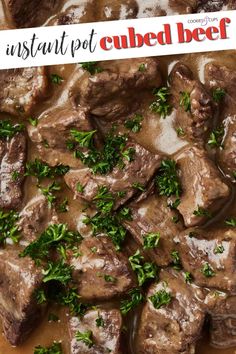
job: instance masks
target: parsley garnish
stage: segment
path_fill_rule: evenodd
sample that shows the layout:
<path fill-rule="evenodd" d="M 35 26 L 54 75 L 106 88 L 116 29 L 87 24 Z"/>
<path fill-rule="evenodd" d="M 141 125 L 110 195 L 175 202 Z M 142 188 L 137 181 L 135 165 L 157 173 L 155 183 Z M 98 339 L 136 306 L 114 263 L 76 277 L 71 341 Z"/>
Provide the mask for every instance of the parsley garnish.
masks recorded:
<path fill-rule="evenodd" d="M 84 186 L 79 182 L 77 182 L 76 189 L 79 193 L 83 193 L 84 189 Z"/>
<path fill-rule="evenodd" d="M 227 225 L 232 227 L 236 227 L 236 218 L 232 217 L 232 218 L 226 220 L 225 223 Z"/>
<path fill-rule="evenodd" d="M 134 182 L 132 185 L 132 187 L 143 192 L 145 191 L 145 185 L 142 184 L 138 182 Z"/>
<path fill-rule="evenodd" d="M 21 132 L 24 130 L 24 125 L 22 124 L 15 124 L 13 123 L 9 120 L 0 120 L 0 139 L 3 139 L 12 138 L 16 133 Z"/>
<path fill-rule="evenodd" d="M 76 288 L 68 288 L 63 291 L 64 292 L 59 293 L 59 295 L 57 298 L 58 303 L 65 306 L 68 306 L 70 311 L 72 315 L 77 315 L 75 316 L 83 317 L 85 313 L 90 306 L 90 305 L 80 302 L 80 297 Z"/>
<path fill-rule="evenodd" d="M 219 245 L 217 246 L 216 246 L 214 250 L 214 254 L 222 254 L 223 253 L 225 249 L 224 249 L 223 245 Z"/>
<path fill-rule="evenodd" d="M 141 254 L 139 250 L 137 250 L 135 254 L 133 256 L 129 257 L 129 261 L 133 270 L 134 270 L 137 275 L 138 279 L 139 286 L 141 286 L 147 281 L 151 279 L 155 279 L 157 275 L 157 268 L 155 264 L 154 263 L 144 262 L 144 258 Z"/>
<path fill-rule="evenodd" d="M 5 243 L 6 239 L 9 238 L 15 243 L 17 243 L 20 236 L 19 231 L 17 224 L 17 222 L 19 219 L 19 214 L 13 210 L 8 211 L 4 212 L 5 211 L 0 210 L 0 243 Z"/>
<path fill-rule="evenodd" d="M 153 295 L 149 297 L 149 298 L 153 305 L 155 309 L 159 309 L 164 306 L 169 304 L 171 301 L 171 294 L 164 289 L 161 290 L 157 292 Z"/>
<path fill-rule="evenodd" d="M 178 137 L 186 135 L 185 134 L 185 133 L 183 129 L 184 128 L 178 127 L 176 130 L 177 135 Z"/>
<path fill-rule="evenodd" d="M 221 128 L 213 130 L 211 133 L 208 141 L 208 145 L 213 148 L 214 147 L 222 147 L 222 141 L 224 134 L 224 129 L 222 126 Z"/>
<path fill-rule="evenodd" d="M 199 208 L 192 213 L 196 216 L 202 217 L 203 216 L 210 218 L 212 217 L 212 214 L 207 210 L 199 206 L 197 207 Z"/>
<path fill-rule="evenodd" d="M 51 74 L 51 81 L 54 85 L 55 84 L 59 85 L 64 81 L 62 77 L 56 74 Z"/>
<path fill-rule="evenodd" d="M 93 199 L 94 202 L 95 200 L 95 204 L 97 208 L 101 213 L 105 214 L 110 213 L 113 208 L 115 201 L 115 200 L 111 192 L 109 192 L 108 188 L 105 186 L 100 186 L 96 195 Z"/>
<path fill-rule="evenodd" d="M 98 313 L 98 317 L 95 322 L 96 322 L 96 326 L 99 327 L 104 327 L 105 325 L 105 323 L 103 317 L 99 314 Z"/>
<path fill-rule="evenodd" d="M 139 69 L 140 72 L 145 72 L 146 70 L 146 65 L 147 64 L 144 63 L 140 64 Z"/>
<path fill-rule="evenodd" d="M 110 275 L 106 274 L 104 275 L 104 279 L 106 282 L 115 283 L 117 280 L 118 279 Z"/>
<path fill-rule="evenodd" d="M 160 195 L 164 195 L 170 197 L 168 196 L 174 195 L 177 197 L 179 197 L 181 193 L 181 187 L 177 171 L 176 161 L 168 159 L 162 161 L 161 166 L 158 171 L 156 178 L 156 184 Z"/>
<path fill-rule="evenodd" d="M 38 289 L 35 293 L 36 300 L 38 304 L 42 304 L 47 302 L 47 298 L 44 290 L 42 289 Z"/>
<path fill-rule="evenodd" d="M 184 91 L 179 94 L 181 95 L 180 102 L 180 106 L 183 107 L 186 112 L 190 112 L 191 110 L 191 106 L 190 93 Z"/>
<path fill-rule="evenodd" d="M 226 93 L 224 89 L 223 88 L 219 88 L 219 87 L 215 89 L 214 89 L 212 94 L 213 98 L 214 101 L 218 103 L 219 102 L 224 98 Z"/>
<path fill-rule="evenodd" d="M 43 347 L 39 345 L 40 346 L 35 347 L 34 352 L 34 354 L 63 354 L 61 344 L 56 342 L 51 346 L 49 347 Z"/>
<path fill-rule="evenodd" d="M 90 330 L 83 332 L 77 331 L 75 335 L 76 340 L 79 341 L 83 342 L 88 348 L 91 348 L 92 347 L 94 343 L 92 338 L 93 334 L 91 330 Z"/>
<path fill-rule="evenodd" d="M 112 171 L 115 166 L 124 167 L 123 157 L 124 157 L 130 161 L 133 157 L 134 152 L 133 152 L 132 148 L 125 151 L 124 152 L 127 140 L 126 135 L 120 135 L 114 136 L 113 134 L 109 134 L 105 137 L 103 149 L 99 151 L 90 146 L 89 151 L 85 154 L 81 151 L 77 149 L 74 153 L 75 157 L 80 158 L 83 164 L 91 168 L 94 174 L 103 174 L 101 175 L 107 174 Z"/>
<path fill-rule="evenodd" d="M 59 191 L 61 190 L 61 186 L 56 182 L 54 180 L 54 182 L 46 187 L 39 186 L 39 188 L 44 196 L 45 196 L 48 201 L 50 208 L 55 201 L 56 201 L 56 197 L 54 193 Z"/>
<path fill-rule="evenodd" d="M 119 218 L 117 215 L 105 214 L 98 213 L 91 217 L 87 217 L 82 221 L 87 225 L 91 225 L 94 236 L 100 233 L 104 233 L 108 235 L 111 239 L 117 250 L 120 250 L 122 244 L 125 238 L 127 232 L 125 228 L 119 223 Z"/>
<path fill-rule="evenodd" d="M 130 119 L 125 121 L 125 127 L 135 133 L 137 133 L 141 130 L 143 117 L 141 114 L 135 114 L 134 118 Z"/>
<path fill-rule="evenodd" d="M 215 276 L 215 273 L 213 269 L 210 265 L 209 263 L 205 263 L 202 268 L 201 271 L 205 277 L 211 277 Z"/>
<path fill-rule="evenodd" d="M 184 274 L 185 282 L 189 284 L 191 284 L 193 280 L 193 278 L 190 272 L 185 272 Z"/>
<path fill-rule="evenodd" d="M 38 125 L 38 119 L 36 118 L 31 117 L 28 119 L 30 124 L 35 127 Z"/>
<path fill-rule="evenodd" d="M 59 164 L 54 167 L 49 166 L 48 164 L 44 163 L 38 159 L 34 159 L 36 160 L 27 163 L 26 166 L 26 171 L 25 175 L 27 176 L 31 176 L 35 177 L 39 180 L 43 179 L 44 178 L 54 179 L 55 177 L 59 177 L 64 175 L 69 171 L 70 167 L 65 165 Z"/>
<path fill-rule="evenodd" d="M 13 171 L 11 177 L 12 175 L 12 179 L 13 181 L 17 181 L 19 179 L 20 175 L 21 174 L 17 171 Z"/>
<path fill-rule="evenodd" d="M 143 244 L 143 248 L 146 249 L 152 249 L 158 247 L 160 238 L 160 233 L 158 232 L 156 233 L 149 233 L 143 236 L 143 240 L 144 240 Z"/>
<path fill-rule="evenodd" d="M 161 117 L 165 118 L 170 112 L 172 108 L 168 103 L 168 98 L 170 94 L 169 89 L 166 87 L 162 87 L 158 89 L 157 88 L 153 90 L 153 93 L 156 98 L 156 99 L 150 106 L 151 111 L 155 113 L 159 113 Z"/>
<path fill-rule="evenodd" d="M 180 200 L 178 197 L 173 203 L 172 199 L 169 203 L 168 201 L 168 207 L 173 210 L 176 210 L 178 206 L 179 206 L 181 201 Z"/>
<path fill-rule="evenodd" d="M 86 147 L 88 148 L 92 146 L 95 133 L 97 132 L 96 130 L 90 131 L 79 131 L 75 129 L 72 129 L 70 132 L 72 136 L 76 143 L 78 143 L 80 147 Z"/>
<path fill-rule="evenodd" d="M 42 271 L 43 276 L 44 274 L 43 280 L 44 284 L 50 281 L 57 281 L 64 285 L 68 284 L 68 283 L 72 278 L 72 267 L 66 264 L 62 260 L 58 262 L 53 262 L 49 261 L 47 265 L 47 268 Z"/>
<path fill-rule="evenodd" d="M 41 260 L 48 256 L 51 248 L 53 247 L 57 247 L 59 243 L 63 243 L 72 244 L 81 242 L 82 236 L 77 232 L 69 231 L 66 224 L 53 224 L 48 227 L 37 239 L 29 244 L 20 254 L 21 257 L 29 256 L 36 261 Z"/>
<path fill-rule="evenodd" d="M 84 62 L 86 63 L 81 63 L 81 67 L 85 70 L 87 71 L 92 75 L 102 72 L 104 70 L 101 67 L 97 66 L 97 62 Z"/>
<path fill-rule="evenodd" d="M 179 271 L 180 270 L 182 269 L 181 258 L 180 260 L 179 252 L 175 250 L 171 252 L 172 261 L 171 265 L 174 269 Z"/>
<path fill-rule="evenodd" d="M 130 290 L 129 293 L 128 292 L 129 298 L 125 300 L 122 300 L 120 306 L 120 310 L 122 314 L 122 315 L 126 315 L 126 314 L 137 306 L 143 301 L 144 301 L 144 297 L 140 289 L 138 288 L 137 288 Z"/>
<path fill-rule="evenodd" d="M 57 210 L 61 213 L 63 213 L 68 212 L 69 208 L 68 203 L 68 198 L 64 198 L 64 199 L 61 204 L 57 207 Z"/>

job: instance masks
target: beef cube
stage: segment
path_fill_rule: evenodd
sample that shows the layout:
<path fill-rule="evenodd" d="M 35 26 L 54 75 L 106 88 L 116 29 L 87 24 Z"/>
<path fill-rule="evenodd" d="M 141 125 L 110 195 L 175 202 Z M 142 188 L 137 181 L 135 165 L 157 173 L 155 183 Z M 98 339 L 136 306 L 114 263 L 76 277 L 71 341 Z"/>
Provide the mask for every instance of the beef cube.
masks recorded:
<path fill-rule="evenodd" d="M 221 168 L 225 174 L 226 176 L 230 178 L 232 182 L 236 182 L 236 109 L 235 111 L 235 115 L 234 116 L 230 116 L 224 120 L 224 128 L 225 134 L 222 142 L 223 148 L 218 150 L 217 153 L 217 159 Z"/>
<path fill-rule="evenodd" d="M 186 284 L 181 273 L 174 272 L 170 272 L 162 270 L 160 273 L 160 282 L 151 286 L 147 295 L 148 300 L 143 309 L 139 323 L 137 338 L 137 349 L 136 353 L 141 354 L 181 354 L 185 354 L 194 353 L 195 344 L 200 335 L 205 316 L 205 311 L 199 299 L 204 299 L 201 289 L 192 284 Z M 158 300 L 155 309 L 150 297 L 161 291 L 165 292 L 171 296 L 169 303 L 159 306 Z"/>
<path fill-rule="evenodd" d="M 138 108 L 140 102 L 137 99 L 137 91 L 143 90 L 150 91 L 153 87 L 160 86 L 162 81 L 158 61 L 153 58 L 143 58 L 141 59 L 123 60 L 118 63 L 113 64 L 102 72 L 91 75 L 87 73 L 84 76 L 78 89 L 79 90 L 73 93 L 78 97 L 76 102 L 83 107 L 87 107 L 92 114 L 96 116 L 111 120 L 124 116 L 134 110 Z M 145 71 L 139 69 L 141 64 L 145 65 Z"/>
<path fill-rule="evenodd" d="M 213 12 L 225 10 L 231 10 L 236 9 L 236 5 L 235 0 L 199 0 L 198 3 L 197 12 Z"/>
<path fill-rule="evenodd" d="M 103 21 L 110 20 L 108 21 L 116 20 L 120 20 L 135 18 L 137 17 L 138 10 L 139 8 L 136 0 L 124 0 L 117 2 L 112 1 L 114 0 L 101 0 L 99 8 L 98 19 L 98 21 Z"/>
<path fill-rule="evenodd" d="M 71 354 L 104 354 L 108 353 L 117 354 L 121 354 L 120 345 L 120 341 L 122 324 L 122 320 L 120 312 L 116 309 L 106 309 L 99 308 L 92 310 L 88 311 L 83 318 L 82 320 L 77 317 L 73 317 L 69 319 L 69 327 L 70 341 L 71 345 L 70 350 Z M 91 337 L 92 345 L 90 346 L 78 340 L 78 332 L 83 333 L 91 331 Z M 96 326 L 96 319 L 101 319 L 105 322 L 103 326 Z"/>
<path fill-rule="evenodd" d="M 128 260 L 124 254 L 116 251 L 111 241 L 108 237 L 101 236 L 99 237 L 90 237 L 83 240 L 79 248 L 79 253 L 78 257 L 71 256 L 70 263 L 74 268 L 73 279 L 78 288 L 78 292 L 83 299 L 88 300 L 97 300 L 95 299 L 103 300 L 112 298 L 123 294 L 135 285 L 134 274 L 131 269 Z"/>
<path fill-rule="evenodd" d="M 24 241 L 32 242 L 51 224 L 59 223 L 57 214 L 53 208 L 49 208 L 47 199 L 43 196 L 37 196 L 31 199 L 20 213 L 20 218 L 18 224 L 20 230 Z"/>
<path fill-rule="evenodd" d="M 38 68 L 15 69 L 7 70 L 0 70 L 0 81 L 1 85 L 0 98 L 0 111 L 9 113 L 16 116 L 23 115 L 27 116 L 31 114 L 32 110 L 37 102 L 43 97 L 45 96 L 47 88 L 47 81 L 46 72 L 44 67 Z"/>
<path fill-rule="evenodd" d="M 87 22 L 95 22 L 97 13 L 96 10 L 96 4 L 94 0 L 84 0 L 79 2 L 81 3 L 77 6 L 75 5 L 68 8 L 63 12 L 58 15 L 53 24 L 58 25 L 65 25 L 82 23 Z"/>
<path fill-rule="evenodd" d="M 22 185 L 24 178 L 24 165 L 26 158 L 26 141 L 24 133 L 18 133 L 8 140 L 0 140 L 0 181 L 1 185 L 0 190 L 0 208 L 8 208 L 13 209 L 17 208 L 20 204 L 22 199 Z"/>
<path fill-rule="evenodd" d="M 175 124 L 176 128 L 182 128 L 186 137 L 190 140 L 198 140 L 199 142 L 205 139 L 208 134 L 212 124 L 214 113 L 214 105 L 212 97 L 204 86 L 199 81 L 194 79 L 192 71 L 184 64 L 180 63 L 177 63 L 172 70 L 170 77 L 170 90 L 172 97 L 173 105 L 175 109 Z M 186 100 L 181 103 L 182 97 L 186 93 Z"/>
<path fill-rule="evenodd" d="M 24 341 L 38 324 L 44 308 L 40 305 L 38 305 L 36 300 L 35 291 L 40 287 L 42 278 L 41 269 L 35 266 L 33 261 L 27 257 L 28 258 L 18 258 L 19 251 L 11 249 L 0 249 L 0 296 L 1 300 L 0 305 L 0 315 L 2 319 L 3 331 L 6 338 L 12 345 L 18 345 Z"/>
<path fill-rule="evenodd" d="M 41 159 L 49 164 L 49 165 L 54 166 L 60 163 L 66 165 L 76 168 L 82 165 L 79 160 L 74 158 L 72 152 L 67 149 L 67 142 L 71 140 L 72 137 L 70 132 L 73 128 L 79 131 L 91 131 L 93 128 L 90 122 L 86 111 L 82 110 L 77 110 L 70 107 L 68 108 L 56 107 L 44 113 L 40 119 L 37 127 L 29 127 L 29 134 L 32 141 L 37 144 L 37 146 Z"/>
<path fill-rule="evenodd" d="M 75 198 L 80 197 L 90 202 L 92 201 L 97 194 L 100 187 L 104 186 L 115 195 L 119 192 L 125 192 L 125 195 L 120 198 L 117 198 L 115 208 L 121 205 L 131 198 L 137 192 L 137 188 L 134 187 L 134 183 L 138 183 L 145 187 L 153 177 L 156 170 L 160 167 L 161 159 L 160 155 L 155 155 L 140 145 L 134 142 L 128 142 L 124 150 L 135 149 L 134 157 L 132 161 L 124 160 L 124 168 L 115 167 L 112 172 L 107 175 L 101 175 L 95 174 L 88 168 L 76 170 L 71 170 L 64 176 L 66 184 L 74 191 Z M 83 186 L 83 190 L 81 193 L 76 189 L 79 182 Z"/>
<path fill-rule="evenodd" d="M 191 226 L 199 225 L 208 220 L 215 211 L 216 213 L 226 201 L 230 194 L 230 189 L 223 181 L 219 172 L 211 160 L 207 156 L 204 150 L 199 149 L 195 146 L 185 148 L 177 157 L 176 160 L 180 170 L 180 178 L 183 191 L 181 197 L 181 201 L 178 207 L 179 212 L 182 214 L 186 227 Z"/>
<path fill-rule="evenodd" d="M 176 223 L 178 216 L 178 213 L 167 205 L 167 200 L 165 197 L 161 197 L 154 195 L 150 195 L 148 198 L 141 201 L 131 203 L 130 206 L 132 214 L 132 221 L 126 220 L 124 224 L 139 245 L 140 244 L 143 248 L 144 236 L 150 233 L 160 233 L 160 239 L 156 248 L 146 250 L 146 254 L 152 258 L 159 266 L 165 266 L 172 262 L 171 254 L 175 249 L 174 237 L 178 235 L 183 229 L 183 225 L 181 219 Z"/>
<path fill-rule="evenodd" d="M 223 294 L 219 294 L 219 298 L 216 305 L 210 312 L 211 317 L 210 322 L 210 339 L 212 346 L 219 348 L 230 348 L 235 346 L 236 344 L 236 296 L 224 296 Z"/>
<path fill-rule="evenodd" d="M 212 90 L 219 88 L 225 90 L 225 95 L 222 104 L 220 104 L 220 116 L 224 130 L 224 136 L 222 142 L 223 148 L 217 150 L 217 159 L 222 170 L 233 182 L 236 181 L 234 174 L 236 171 L 236 71 L 233 71 L 228 68 L 223 66 L 219 66 L 211 63 L 207 65 L 205 69 L 205 73 L 206 81 Z"/>
<path fill-rule="evenodd" d="M 25 27 L 41 26 L 48 18 L 50 16 L 55 12 L 61 2 L 57 0 L 4 0 L 5 8 L 7 17 L 9 22 L 15 26 L 20 28 Z"/>
<path fill-rule="evenodd" d="M 196 228 L 191 228 L 182 233 L 175 239 L 178 243 L 178 248 L 182 264 L 185 270 L 191 273 L 196 284 L 200 286 L 212 288 L 217 288 L 224 291 L 235 292 L 236 290 L 236 232 L 232 229 L 220 229 L 209 231 Z"/>

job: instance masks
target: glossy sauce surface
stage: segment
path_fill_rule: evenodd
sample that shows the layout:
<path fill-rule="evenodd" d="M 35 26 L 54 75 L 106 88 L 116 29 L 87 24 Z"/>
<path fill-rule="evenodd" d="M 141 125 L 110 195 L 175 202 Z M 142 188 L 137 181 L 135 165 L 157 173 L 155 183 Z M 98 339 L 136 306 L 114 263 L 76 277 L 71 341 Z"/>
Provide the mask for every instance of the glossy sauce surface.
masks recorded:
<path fill-rule="evenodd" d="M 59 323 L 49 323 L 46 317 L 32 333 L 28 341 L 16 348 L 11 347 L 1 335 L 0 339 L 0 354 L 32 354 L 35 346 L 39 344 L 45 346 L 49 345 L 55 340 L 62 341 L 65 354 L 70 354 L 67 340 L 68 336 L 67 322 L 66 319 L 67 315 L 64 309 L 53 308 L 48 311 L 58 314 L 60 319 Z M 148 119 L 144 119 L 143 128 L 136 139 L 140 143 L 152 151 L 163 151 L 171 155 L 182 149 L 186 142 L 178 138 L 177 134 L 172 125 L 173 121 L 173 117 L 169 116 L 167 120 L 160 120 L 155 114 L 149 114 Z M 180 59 L 188 64 L 198 78 L 204 83 L 203 69 L 206 63 L 214 61 L 222 65 L 226 65 L 236 70 L 236 52 L 232 51 L 215 53 L 193 54 L 182 56 L 160 57 L 161 70 L 166 78 L 175 63 Z M 64 81 L 60 88 L 55 87 L 49 98 L 39 105 L 34 112 L 34 116 L 38 117 L 47 109 L 63 102 L 65 95 L 63 91 L 66 86 L 67 79 L 73 72 L 76 66 L 72 65 L 62 65 L 49 68 L 50 73 L 55 73 L 63 77 Z M 66 186 L 63 190 L 63 196 L 68 198 L 69 202 L 69 213 L 61 214 L 61 221 L 68 223 L 69 227 L 80 229 L 82 211 L 85 203 L 73 200 L 73 195 Z M 164 0 L 158 2 L 159 6 L 154 5 L 156 1 L 151 0 L 139 1 L 139 17 L 158 15 L 166 13 L 170 15 L 177 13 L 174 8 L 169 6 L 169 2 Z M 102 16 L 110 18 L 112 13 L 123 19 L 128 10 L 125 7 L 121 8 L 116 1 L 103 1 L 101 0 L 96 2 L 96 8 Z M 91 14 L 91 1 L 80 0 L 69 0 L 64 2 L 63 10 L 71 6 L 80 4 L 81 8 L 81 17 L 83 22 L 90 22 L 96 19 Z M 218 349 L 210 347 L 207 336 L 199 341 L 196 354 L 236 354 L 236 348 L 226 349 Z M 34 196 L 39 193 L 31 178 L 27 178 L 25 185 L 24 205 Z M 134 350 L 133 335 L 132 329 L 138 317 L 131 320 L 126 318 L 124 325 L 131 329 L 129 337 L 130 347 L 125 353 L 128 354 L 135 354 Z M 235 199 L 231 199 L 222 212 L 213 222 L 215 223 L 225 214 L 231 209 L 236 213 Z M 29 140 L 29 151 L 28 159 L 32 159 L 37 156 L 35 148 Z M 106 131 L 110 125 L 106 123 L 99 123 L 100 128 Z M 116 65 L 116 62 L 103 64 L 106 65 Z M 0 16 L 0 20 L 4 27 L 4 19 Z M 48 20 L 49 25 L 54 16 Z M 119 128 L 122 132 L 123 125 Z M 142 108 L 145 113 L 145 105 Z M 2 10 L 0 4 L 0 15 Z"/>

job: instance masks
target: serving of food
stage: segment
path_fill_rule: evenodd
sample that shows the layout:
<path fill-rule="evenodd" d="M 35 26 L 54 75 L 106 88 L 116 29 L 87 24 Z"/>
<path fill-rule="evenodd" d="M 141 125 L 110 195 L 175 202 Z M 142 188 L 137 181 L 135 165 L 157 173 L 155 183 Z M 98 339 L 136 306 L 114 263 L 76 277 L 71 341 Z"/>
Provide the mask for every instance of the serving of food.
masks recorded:
<path fill-rule="evenodd" d="M 0 340 L 0 354 L 226 354 L 236 353 L 236 131 L 236 51 L 215 52 L 66 65 L 0 71 L 0 241 L 0 313 L 2 333 Z M 46 0 L 2 0 L 0 10 L 1 29 L 7 29 L 171 15 L 236 9 L 236 0 L 143 0 Z"/>

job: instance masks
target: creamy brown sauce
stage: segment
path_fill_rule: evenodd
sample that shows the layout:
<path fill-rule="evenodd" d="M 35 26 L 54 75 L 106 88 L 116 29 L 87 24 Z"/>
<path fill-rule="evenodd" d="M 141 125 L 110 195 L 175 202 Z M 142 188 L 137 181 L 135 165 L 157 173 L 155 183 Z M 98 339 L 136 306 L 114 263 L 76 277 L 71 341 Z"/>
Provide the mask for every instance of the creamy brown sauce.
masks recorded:
<path fill-rule="evenodd" d="M 51 344 L 54 340 L 58 341 L 62 341 L 65 354 L 69 353 L 67 323 L 66 319 L 67 315 L 65 310 L 51 307 L 48 311 L 58 314 L 60 319 L 58 323 L 49 323 L 46 315 L 44 320 L 35 329 L 28 340 L 22 345 L 16 348 L 11 347 L 2 335 L 0 338 L 0 354 L 32 354 L 35 346 L 39 345 L 46 346 Z M 169 116 L 166 120 L 161 120 L 154 114 L 148 113 L 148 120 L 146 116 L 147 108 L 145 105 L 141 108 L 141 112 L 144 116 L 143 128 L 136 138 L 137 141 L 152 151 L 162 151 L 169 154 L 173 154 L 182 149 L 186 142 L 179 139 L 173 126 L 173 117 Z M 212 61 L 225 65 L 236 70 L 235 51 L 198 54 L 192 54 L 181 56 L 161 57 L 160 60 L 162 71 L 166 77 L 175 63 L 180 59 L 188 64 L 198 78 L 203 82 L 204 78 L 203 72 L 205 64 Z M 59 87 L 55 86 L 48 99 L 38 105 L 34 113 L 34 117 L 39 117 L 44 111 L 57 104 L 62 104 L 65 97 L 63 93 L 68 78 L 73 72 L 75 65 L 62 65 L 49 68 L 50 73 L 55 73 L 61 76 L 64 80 L 63 84 Z M 68 198 L 69 202 L 69 212 L 60 215 L 61 221 L 68 223 L 69 227 L 79 229 L 82 233 L 88 231 L 81 228 L 81 221 L 82 211 L 85 206 L 85 203 L 73 200 L 73 195 L 65 185 L 63 191 L 63 196 Z M 169 1 L 163 0 L 158 1 L 155 11 L 153 9 L 156 1 L 150 0 L 143 1 L 139 0 L 139 17 L 152 16 L 164 12 L 170 15 L 177 13 L 174 8 L 169 6 Z M 94 12 L 99 12 L 103 16 L 107 18 L 112 17 L 112 11 L 116 13 L 121 19 L 125 17 L 129 9 L 115 5 L 116 1 L 103 1 L 101 0 L 96 2 L 96 8 Z M 62 9 L 63 11 L 71 6 L 80 4 L 81 8 L 81 20 L 84 22 L 90 22 L 96 19 L 91 13 L 91 1 L 80 0 L 69 0 L 64 2 Z M 226 349 L 217 349 L 209 346 L 209 340 L 206 336 L 200 340 L 197 349 L 196 354 L 236 354 L 236 348 Z M 39 193 L 31 178 L 27 178 L 25 185 L 25 194 L 23 204 L 25 205 L 31 198 Z M 133 341 L 134 335 L 132 331 L 134 324 L 138 317 L 131 320 L 129 319 L 124 320 L 124 324 L 131 328 L 129 338 L 130 347 L 126 354 L 135 354 Z M 230 210 L 236 212 L 236 208 L 233 198 L 234 194 L 232 192 L 232 198 L 222 211 L 213 222 L 215 223 L 223 217 Z M 29 140 L 28 159 L 36 157 L 37 153 L 33 145 Z M 3 16 L 2 4 L 0 4 L 0 22 L 2 27 L 7 24 Z M 105 123 L 99 123 L 100 127 L 105 131 L 109 128 L 109 124 Z M 46 23 L 50 23 L 57 15 L 53 15 Z M 121 132 L 124 125 L 120 125 Z M 116 61 L 112 64 L 116 66 Z M 3 118 L 7 115 L 1 115 Z M 110 63 L 104 65 L 111 65 Z"/>

